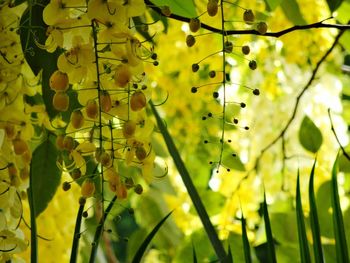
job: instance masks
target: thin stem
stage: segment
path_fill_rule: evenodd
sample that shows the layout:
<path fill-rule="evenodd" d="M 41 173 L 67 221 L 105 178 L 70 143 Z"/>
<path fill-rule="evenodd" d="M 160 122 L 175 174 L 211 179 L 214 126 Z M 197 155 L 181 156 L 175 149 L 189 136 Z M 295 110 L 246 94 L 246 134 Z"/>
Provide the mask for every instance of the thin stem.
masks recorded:
<path fill-rule="evenodd" d="M 78 250 L 79 246 L 80 234 L 80 230 L 82 218 L 83 210 L 84 212 L 84 207 L 85 203 L 81 203 L 83 204 L 80 204 L 76 220 L 74 233 L 73 240 L 72 248 L 71 252 L 70 263 L 76 263 L 77 261 Z"/>

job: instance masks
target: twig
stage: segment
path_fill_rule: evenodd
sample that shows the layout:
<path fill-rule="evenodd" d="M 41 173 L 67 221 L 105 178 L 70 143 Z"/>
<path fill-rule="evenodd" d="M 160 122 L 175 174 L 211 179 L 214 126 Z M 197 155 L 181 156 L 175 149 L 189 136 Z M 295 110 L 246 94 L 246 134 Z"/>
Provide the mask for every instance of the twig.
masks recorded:
<path fill-rule="evenodd" d="M 350 25 L 346 24 L 347 25 L 341 24 L 333 24 L 323 23 L 323 21 L 305 25 L 296 25 L 286 29 L 280 31 L 274 32 L 268 32 L 264 34 L 259 33 L 258 31 L 253 29 L 249 30 L 229 30 L 223 31 L 222 29 L 216 28 L 206 24 L 201 23 L 201 27 L 210 31 L 216 33 L 222 34 L 226 36 L 229 35 L 257 35 L 269 37 L 273 37 L 277 38 L 294 31 L 304 30 L 316 28 L 335 28 L 343 31 L 344 30 L 350 29 Z M 190 18 L 174 14 L 170 14 L 170 15 L 166 17 L 176 20 L 189 23 L 190 22 Z M 149 7 L 160 15 L 164 16 L 161 11 L 161 7 L 158 7 L 149 0 L 145 0 L 145 2 Z"/>
<path fill-rule="evenodd" d="M 237 186 L 235 191 L 239 188 L 242 182 L 247 179 L 252 171 L 257 169 L 259 165 L 260 160 L 266 151 L 276 144 L 280 139 L 284 138 L 285 134 L 289 128 L 297 113 L 298 108 L 301 98 L 310 87 L 315 78 L 318 71 L 321 65 L 326 59 L 333 50 L 337 44 L 340 38 L 345 31 L 343 30 L 338 33 L 338 34 L 335 38 L 333 43 L 332 45 L 317 63 L 315 67 L 309 80 L 296 98 L 296 99 L 292 113 L 286 124 L 282 130 L 280 131 L 279 135 L 262 149 L 259 156 L 257 158 L 253 167 L 240 181 Z"/>
<path fill-rule="evenodd" d="M 348 153 L 346 152 L 344 148 L 341 144 L 339 139 L 334 128 L 334 127 L 330 111 L 330 108 L 328 108 L 328 114 L 331 126 L 331 129 L 336 139 L 339 146 L 342 151 L 344 156 L 350 161 L 350 157 Z"/>

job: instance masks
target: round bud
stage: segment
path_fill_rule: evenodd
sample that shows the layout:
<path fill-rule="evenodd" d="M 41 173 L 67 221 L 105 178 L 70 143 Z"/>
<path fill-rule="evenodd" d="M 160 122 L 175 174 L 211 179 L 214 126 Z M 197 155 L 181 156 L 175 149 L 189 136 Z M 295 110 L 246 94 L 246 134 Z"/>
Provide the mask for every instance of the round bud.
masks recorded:
<path fill-rule="evenodd" d="M 209 72 L 209 76 L 210 78 L 214 78 L 216 76 L 216 72 L 213 70 Z"/>
<path fill-rule="evenodd" d="M 72 178 L 72 179 L 76 180 L 80 178 L 81 176 L 81 172 L 79 168 L 75 168 L 70 174 Z"/>
<path fill-rule="evenodd" d="M 193 72 L 197 72 L 199 69 L 199 64 L 195 63 L 193 64 L 192 65 L 192 70 Z"/>
<path fill-rule="evenodd" d="M 58 150 L 64 150 L 64 143 L 63 145 L 64 137 L 66 136 L 62 135 L 58 135 L 56 138 L 56 146 Z"/>
<path fill-rule="evenodd" d="M 255 18 L 255 16 L 252 10 L 251 9 L 247 9 L 247 11 L 246 9 L 243 15 L 243 18 L 244 22 L 248 24 L 252 24 L 254 22 Z"/>
<path fill-rule="evenodd" d="M 192 35 L 188 35 L 186 38 L 186 43 L 188 47 L 192 47 L 195 43 L 196 41 L 194 36 Z"/>
<path fill-rule="evenodd" d="M 257 25 L 257 30 L 260 34 L 264 35 L 267 31 L 267 24 L 264 22 L 259 22 Z"/>
<path fill-rule="evenodd" d="M 97 118 L 99 110 L 98 107 L 99 109 L 97 102 L 94 100 L 89 100 L 86 105 L 86 114 L 89 118 L 93 119 Z"/>
<path fill-rule="evenodd" d="M 246 104 L 242 102 L 241 104 L 240 102 L 240 107 L 243 108 L 247 107 L 246 106 Z"/>
<path fill-rule="evenodd" d="M 101 164 L 105 167 L 110 167 L 112 163 L 112 160 L 110 154 L 106 153 L 108 152 L 103 152 L 100 157 L 101 160 Z"/>
<path fill-rule="evenodd" d="M 90 179 L 86 179 L 83 183 L 81 187 L 81 195 L 86 198 L 93 196 L 93 195 L 95 191 L 95 186 L 94 182 Z"/>
<path fill-rule="evenodd" d="M 257 64 L 255 60 L 251 60 L 249 63 L 249 67 L 251 70 L 255 70 L 257 68 Z"/>
<path fill-rule="evenodd" d="M 164 16 L 169 17 L 172 13 L 169 6 L 164 6 L 161 8 L 161 12 Z"/>
<path fill-rule="evenodd" d="M 127 189 L 129 189 L 133 187 L 134 187 L 134 182 L 132 178 L 131 177 L 127 177 L 125 180 L 125 182 L 124 182 Z"/>
<path fill-rule="evenodd" d="M 69 97 L 65 92 L 61 91 L 58 92 L 57 91 L 53 97 L 53 106 L 56 110 L 61 111 L 67 111 L 69 106 Z"/>
<path fill-rule="evenodd" d="M 131 110 L 135 111 L 139 111 L 143 109 L 146 105 L 146 98 L 143 92 L 141 91 L 136 91 L 136 92 L 132 94 L 130 100 L 130 104 Z"/>
<path fill-rule="evenodd" d="M 65 181 L 64 183 L 63 181 L 62 188 L 64 191 L 68 191 L 71 187 L 71 184 L 69 182 Z"/>
<path fill-rule="evenodd" d="M 250 52 L 250 47 L 246 45 L 242 46 L 242 52 L 244 55 L 248 55 Z"/>
<path fill-rule="evenodd" d="M 207 9 L 208 15 L 212 17 L 216 15 L 218 11 L 218 4 L 217 0 L 209 0 L 207 5 Z"/>
<path fill-rule="evenodd" d="M 73 127 L 73 128 L 78 129 L 79 129 L 83 126 L 84 122 L 84 118 L 82 112 L 79 110 L 74 110 L 71 114 L 70 121 Z"/>
<path fill-rule="evenodd" d="M 15 126 L 12 124 L 8 122 L 7 121 L 5 128 L 4 127 L 6 135 L 9 140 L 10 138 L 10 140 L 14 138 L 16 134 L 15 130 Z"/>
<path fill-rule="evenodd" d="M 219 93 L 217 92 L 213 92 L 213 98 L 215 98 L 215 99 L 219 97 Z"/>
<path fill-rule="evenodd" d="M 190 31 L 194 33 L 198 31 L 200 29 L 201 25 L 201 23 L 199 19 L 197 18 L 191 18 L 189 24 Z"/>
<path fill-rule="evenodd" d="M 157 54 L 156 53 L 152 53 L 151 58 L 151 59 L 156 60 L 157 58 Z"/>
<path fill-rule="evenodd" d="M 63 149 L 67 150 L 69 152 L 73 150 L 74 148 L 74 140 L 73 138 L 69 136 L 65 136 L 63 140 Z"/>
<path fill-rule="evenodd" d="M 96 147 L 95 153 L 95 157 L 96 161 L 100 163 L 101 161 L 101 156 L 104 151 L 103 149 L 102 151 L 102 149 L 98 147 L 97 149 Z"/>
<path fill-rule="evenodd" d="M 21 155 L 25 153 L 25 152 L 29 150 L 27 143 L 23 139 L 19 138 L 17 138 L 12 141 L 12 142 L 15 154 L 17 155 Z"/>
<path fill-rule="evenodd" d="M 67 74 L 62 72 L 58 70 L 56 70 L 51 76 L 49 82 L 50 87 L 51 89 L 57 91 L 55 92 L 61 91 L 65 91 L 68 89 L 69 85 L 69 79 Z"/>
<path fill-rule="evenodd" d="M 258 96 L 260 93 L 259 89 L 254 89 L 253 92 L 254 95 Z"/>
<path fill-rule="evenodd" d="M 136 128 L 136 122 L 131 120 L 127 121 L 126 121 L 123 126 L 123 130 L 122 130 L 124 137 L 128 139 L 129 138 L 130 138 L 134 135 Z"/>
<path fill-rule="evenodd" d="M 109 112 L 111 110 L 112 106 L 112 101 L 110 95 L 107 91 L 102 91 L 100 95 L 100 102 L 101 108 L 103 112 Z"/>
<path fill-rule="evenodd" d="M 88 213 L 89 212 L 85 211 L 82 213 L 82 217 L 87 218 L 88 217 Z"/>
<path fill-rule="evenodd" d="M 224 51 L 227 53 L 231 53 L 233 49 L 233 43 L 230 41 L 226 41 L 224 44 Z"/>
<path fill-rule="evenodd" d="M 144 160 L 147 156 L 147 153 L 144 147 L 140 146 L 141 147 L 137 147 L 135 153 L 136 156 L 139 161 L 140 161 Z"/>
<path fill-rule="evenodd" d="M 198 88 L 196 87 L 192 87 L 191 90 L 192 93 L 196 93 L 198 90 Z"/>
<path fill-rule="evenodd" d="M 135 193 L 140 195 L 141 193 L 142 195 L 143 189 L 142 185 L 138 184 L 136 186 L 135 184 L 134 191 Z"/>
<path fill-rule="evenodd" d="M 116 69 L 114 78 L 116 86 L 122 87 L 126 86 L 130 81 L 132 77 L 132 75 L 128 66 L 124 65 L 120 66 Z"/>

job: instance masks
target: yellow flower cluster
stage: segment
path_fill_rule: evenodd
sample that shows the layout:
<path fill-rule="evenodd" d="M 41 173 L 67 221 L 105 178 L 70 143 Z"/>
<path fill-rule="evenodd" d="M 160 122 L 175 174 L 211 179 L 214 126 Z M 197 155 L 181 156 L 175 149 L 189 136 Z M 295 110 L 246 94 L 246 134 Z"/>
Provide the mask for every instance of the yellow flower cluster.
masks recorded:
<path fill-rule="evenodd" d="M 29 143 L 34 135 L 34 129 L 32 124 L 39 119 L 33 117 L 39 108 L 35 109 L 29 106 L 24 100 L 24 96 L 33 96 L 37 90 L 35 85 L 30 86 L 29 80 L 33 77 L 26 65 L 23 56 L 19 36 L 16 32 L 19 22 L 19 14 L 23 11 L 22 7 L 14 8 L 9 8 L 7 1 L 0 6 L 0 37 L 1 41 L 0 48 L 0 261 L 3 262 L 10 260 L 15 260 L 20 261 L 20 259 L 15 259 L 14 255 L 23 251 L 27 248 L 28 244 L 22 232 L 19 228 L 23 212 L 22 205 L 22 198 L 26 197 L 26 189 L 28 185 L 28 180 L 30 168 L 30 163 L 32 155 Z"/>
<path fill-rule="evenodd" d="M 73 179 L 82 183 L 81 195 L 87 198 L 93 196 L 97 192 L 95 179 L 99 178 L 103 182 L 109 184 L 109 189 L 121 199 L 127 198 L 127 190 L 132 188 L 140 194 L 142 187 L 138 184 L 134 184 L 134 179 L 128 175 L 119 173 L 119 165 L 140 167 L 145 180 L 149 182 L 152 178 L 155 157 L 150 140 L 153 129 L 153 123 L 146 114 L 146 106 L 151 94 L 146 82 L 146 76 L 143 65 L 145 61 L 156 64 L 153 51 L 147 48 L 135 35 L 136 30 L 132 18 L 143 14 L 146 7 L 143 1 L 139 0 L 129 1 L 115 0 L 111 1 L 93 0 L 88 2 L 78 0 L 73 1 L 52 0 L 45 8 L 43 12 L 44 22 L 49 26 L 47 31 L 48 37 L 44 47 L 51 53 L 58 48 L 64 49 L 57 61 L 58 70 L 53 73 L 50 79 L 50 86 L 55 92 L 52 102 L 54 108 L 61 112 L 71 112 L 70 121 L 65 126 L 57 138 L 57 146 L 64 157 L 60 163 L 61 167 L 71 173 Z M 70 98 L 73 93 L 77 94 L 78 106 L 70 106 Z M 89 171 L 86 164 L 91 161 L 97 164 L 95 171 Z M 67 191 L 70 186 L 66 185 Z"/>

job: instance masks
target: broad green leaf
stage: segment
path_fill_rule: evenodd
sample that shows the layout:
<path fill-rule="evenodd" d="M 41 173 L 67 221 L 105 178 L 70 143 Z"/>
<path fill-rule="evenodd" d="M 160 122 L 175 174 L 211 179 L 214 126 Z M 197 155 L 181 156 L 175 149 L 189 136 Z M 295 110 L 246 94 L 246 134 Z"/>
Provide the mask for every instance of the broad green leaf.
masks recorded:
<path fill-rule="evenodd" d="M 318 219 L 320 227 L 321 235 L 327 238 L 334 239 L 333 225 L 331 220 L 330 219 L 332 216 L 332 211 L 331 213 L 332 208 L 330 196 L 331 196 L 331 181 L 326 181 L 319 186 L 315 197 L 316 197 L 316 206 L 321 208 L 323 209 L 318 209 Z"/>
<path fill-rule="evenodd" d="M 299 140 L 302 146 L 307 150 L 311 152 L 316 153 L 319 149 L 321 146 L 323 140 L 321 131 L 318 128 L 309 117 L 305 115 L 305 116 L 301 124 L 299 131 Z"/>
<path fill-rule="evenodd" d="M 244 171 L 246 170 L 244 165 L 238 156 L 233 156 L 232 153 L 224 153 L 222 160 L 222 163 L 225 168 L 227 168 L 239 171 Z"/>
<path fill-rule="evenodd" d="M 267 3 L 268 11 L 273 11 L 280 5 L 283 0 L 265 0 L 266 5 Z"/>
<path fill-rule="evenodd" d="M 342 4 L 343 0 L 327 0 L 327 3 L 329 8 L 331 12 L 333 12 Z"/>
<path fill-rule="evenodd" d="M 296 0 L 283 0 L 280 5 L 285 15 L 288 19 L 290 21 L 295 25 L 303 25 L 307 24 L 307 23 L 303 17 L 298 4 Z"/>
<path fill-rule="evenodd" d="M 136 253 L 135 254 L 133 258 L 132 263 L 136 263 L 141 262 L 142 257 L 148 246 L 151 242 L 153 238 L 156 234 L 160 228 L 167 219 L 172 213 L 172 211 L 166 215 L 154 228 L 149 234 L 143 242 Z"/>
<path fill-rule="evenodd" d="M 242 239 L 244 254 L 245 261 L 246 263 L 250 263 L 252 262 L 250 248 L 249 240 L 248 240 L 246 228 L 246 221 L 242 213 L 241 223 L 242 235 Z"/>
<path fill-rule="evenodd" d="M 338 157 L 333 165 L 332 174 L 332 178 L 331 197 L 333 213 L 333 221 L 335 240 L 336 252 L 337 262 L 349 263 L 349 256 L 347 248 L 347 243 L 345 233 L 344 223 L 341 209 L 340 205 L 338 189 L 337 181 L 338 163 Z"/>
<path fill-rule="evenodd" d="M 193 0 L 185 0 L 187 1 L 179 0 L 155 0 L 151 1 L 158 7 L 167 6 L 169 7 L 172 13 L 186 17 L 190 18 L 198 16 L 197 15 L 196 8 Z"/>
<path fill-rule="evenodd" d="M 156 119 L 157 123 L 159 129 L 162 134 L 167 146 L 168 150 L 171 155 L 179 173 L 180 174 L 185 186 L 194 205 L 208 236 L 217 255 L 220 260 L 226 259 L 226 253 L 220 240 L 219 239 L 214 227 L 211 222 L 208 214 L 194 185 L 187 169 L 181 157 L 179 152 L 176 147 L 174 142 L 158 112 L 155 107 L 152 101 L 150 101 L 151 108 L 154 115 Z"/>
<path fill-rule="evenodd" d="M 338 8 L 336 14 L 335 12 L 335 17 L 340 23 L 344 24 L 348 23 L 349 18 L 350 6 L 350 1 L 343 1 L 340 7 Z"/>
<path fill-rule="evenodd" d="M 323 263 L 324 261 L 324 255 L 322 246 L 321 242 L 321 238 L 319 222 L 318 218 L 317 209 L 314 191 L 314 174 L 315 170 L 316 160 L 315 160 L 310 174 L 309 187 L 309 192 L 310 220 L 310 224 L 312 232 L 313 242 L 313 246 L 315 261 L 317 263 Z"/>
<path fill-rule="evenodd" d="M 30 185 L 30 190 L 32 194 L 33 204 L 35 211 L 36 218 L 40 213 L 44 211 L 49 203 L 53 197 L 60 183 L 61 176 L 61 172 L 56 164 L 57 154 L 57 150 L 55 146 L 48 137 L 44 142 L 43 142 L 34 150 L 33 155 L 31 162 L 31 169 L 30 174 L 33 184 Z"/>
<path fill-rule="evenodd" d="M 265 230 L 267 241 L 267 248 L 268 262 L 271 263 L 277 263 L 273 236 L 272 233 L 271 225 L 268 212 L 265 193 L 264 192 L 263 211 L 263 215 L 265 226 Z"/>
<path fill-rule="evenodd" d="M 310 255 L 308 242 L 306 234 L 306 229 L 304 219 L 300 190 L 299 169 L 298 172 L 297 180 L 296 195 L 296 216 L 298 229 L 299 249 L 300 253 L 301 263 L 311 263 L 311 259 Z"/>

